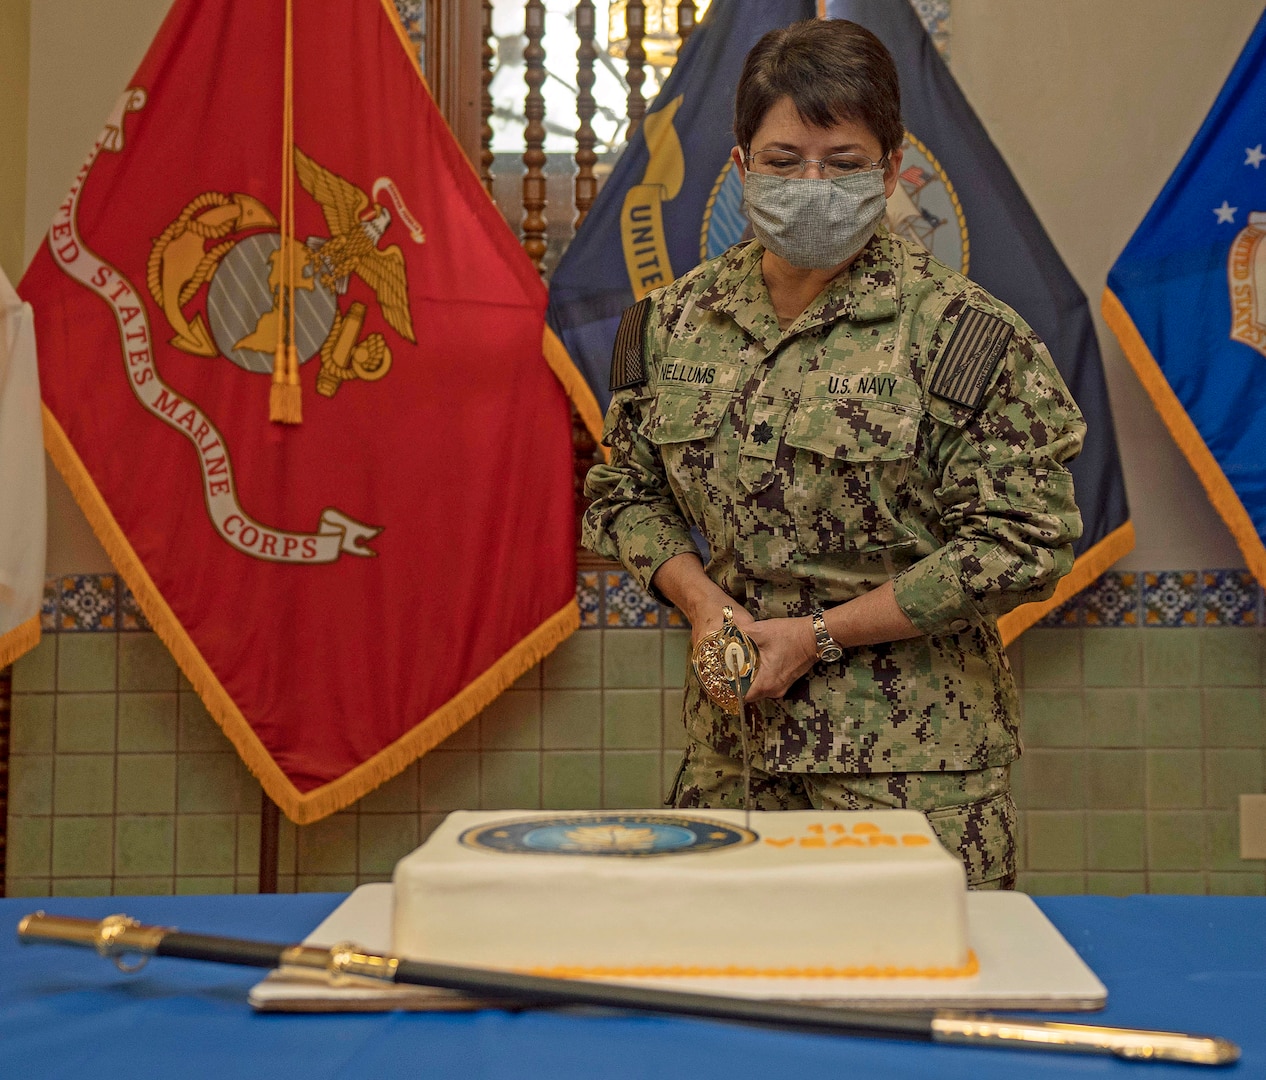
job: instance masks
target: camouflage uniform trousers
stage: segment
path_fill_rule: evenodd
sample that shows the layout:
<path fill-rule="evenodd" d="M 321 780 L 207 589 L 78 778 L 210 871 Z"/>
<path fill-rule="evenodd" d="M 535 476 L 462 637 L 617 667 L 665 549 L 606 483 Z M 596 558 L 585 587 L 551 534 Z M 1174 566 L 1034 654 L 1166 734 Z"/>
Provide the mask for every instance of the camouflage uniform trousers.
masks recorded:
<path fill-rule="evenodd" d="M 1017 817 L 1009 786 L 1009 765 L 973 771 L 853 774 L 771 773 L 753 765 L 750 770 L 751 807 L 758 810 L 862 810 L 880 808 L 908 808 L 923 811 L 944 846 L 963 860 L 970 888 L 980 890 L 1014 889 L 1016 877 L 1015 844 Z M 744 809 L 744 772 L 742 762 L 691 739 L 666 804 L 680 808 Z"/>

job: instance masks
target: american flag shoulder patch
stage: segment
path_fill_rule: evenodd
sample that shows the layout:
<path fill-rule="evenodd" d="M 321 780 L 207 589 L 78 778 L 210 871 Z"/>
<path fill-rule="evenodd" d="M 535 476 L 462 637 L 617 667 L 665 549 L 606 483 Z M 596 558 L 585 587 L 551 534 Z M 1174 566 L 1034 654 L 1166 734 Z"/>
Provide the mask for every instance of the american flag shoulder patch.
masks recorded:
<path fill-rule="evenodd" d="M 610 370 L 609 389 L 612 393 L 644 384 L 647 380 L 643 349 L 643 339 L 646 322 L 651 309 L 652 302 L 650 297 L 645 297 L 624 311 L 616 333 Z"/>
<path fill-rule="evenodd" d="M 929 390 L 937 396 L 972 410 L 978 409 L 991 376 L 1014 334 L 1014 328 L 1001 317 L 970 306 L 960 316 L 941 354 Z"/>

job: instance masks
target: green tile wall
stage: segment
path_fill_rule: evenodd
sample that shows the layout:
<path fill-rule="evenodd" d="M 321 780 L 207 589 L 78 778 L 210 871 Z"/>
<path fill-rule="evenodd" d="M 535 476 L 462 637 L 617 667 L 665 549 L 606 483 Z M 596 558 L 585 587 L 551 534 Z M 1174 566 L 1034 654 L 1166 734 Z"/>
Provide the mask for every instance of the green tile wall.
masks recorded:
<path fill-rule="evenodd" d="M 1237 796 L 1266 790 L 1266 741 L 1262 699 L 1266 633 L 1256 627 L 1087 627 L 1030 629 L 1009 653 L 1021 686 L 1025 753 L 1013 772 L 1021 822 L 1021 888 L 1034 893 L 1200 892 L 1266 894 L 1266 863 L 1239 859 Z M 256 891 L 261 792 L 154 635 L 146 631 L 48 632 L 38 648 L 14 664 L 6 894 L 24 896 Z M 581 630 L 448 741 L 346 811 L 303 829 L 282 821 L 279 865 L 281 890 L 341 890 L 389 876 L 395 861 L 425 838 L 449 810 L 464 808 L 585 808 L 658 805 L 672 781 L 682 744 L 679 716 L 689 634 L 684 628 L 593 628 Z"/>

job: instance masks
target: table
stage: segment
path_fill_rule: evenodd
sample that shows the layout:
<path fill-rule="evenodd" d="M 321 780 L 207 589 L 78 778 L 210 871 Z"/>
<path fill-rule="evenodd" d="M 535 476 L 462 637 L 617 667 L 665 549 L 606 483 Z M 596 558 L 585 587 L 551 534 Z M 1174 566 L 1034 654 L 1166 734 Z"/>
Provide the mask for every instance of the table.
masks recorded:
<path fill-rule="evenodd" d="M 0 901 L 0 1076 L 24 1080 L 195 1080 L 202 1077 L 324 1080 L 422 1078 L 561 1080 L 576 1077 L 724 1080 L 831 1077 L 951 1078 L 1111 1076 L 1160 1078 L 1177 1075 L 1266 1076 L 1266 899 L 1247 897 L 1040 897 L 1041 908 L 1108 986 L 1109 1003 L 1104 1012 L 1044 1017 L 1222 1035 L 1240 1044 L 1244 1057 L 1230 1069 L 1130 1063 L 1102 1057 L 970 1048 L 800 1034 L 673 1018 L 552 1013 L 261 1015 L 250 1011 L 247 991 L 263 974 L 257 970 L 156 957 L 139 973 L 124 974 L 91 951 L 58 946 L 19 946 L 14 928 L 32 910 L 97 919 L 120 911 L 143 921 L 190 931 L 297 942 L 342 901 L 343 895 L 305 894 L 288 896 L 106 897 Z"/>

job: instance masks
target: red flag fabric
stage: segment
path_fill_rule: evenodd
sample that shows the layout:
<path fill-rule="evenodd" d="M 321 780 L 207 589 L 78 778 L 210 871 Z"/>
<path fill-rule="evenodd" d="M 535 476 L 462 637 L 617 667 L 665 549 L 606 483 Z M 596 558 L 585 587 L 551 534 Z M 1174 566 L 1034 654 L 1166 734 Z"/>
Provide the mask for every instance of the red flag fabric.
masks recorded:
<path fill-rule="evenodd" d="M 577 627 L 570 415 L 565 386 L 581 382 L 544 326 L 545 288 L 453 139 L 429 94 L 391 2 L 305 0 L 293 9 L 293 243 L 281 248 L 285 6 L 242 0 L 178 0 L 75 180 L 19 290 L 36 312 L 47 446 L 109 554 L 189 679 L 271 797 L 295 823 L 311 822 L 359 798 L 455 730 Z M 274 346 L 290 320 L 278 250 L 295 258 L 294 325 L 303 419 L 296 425 L 269 422 Z"/>

